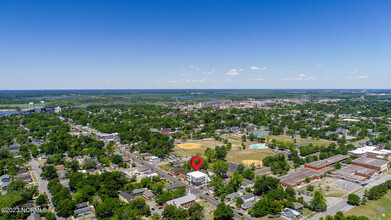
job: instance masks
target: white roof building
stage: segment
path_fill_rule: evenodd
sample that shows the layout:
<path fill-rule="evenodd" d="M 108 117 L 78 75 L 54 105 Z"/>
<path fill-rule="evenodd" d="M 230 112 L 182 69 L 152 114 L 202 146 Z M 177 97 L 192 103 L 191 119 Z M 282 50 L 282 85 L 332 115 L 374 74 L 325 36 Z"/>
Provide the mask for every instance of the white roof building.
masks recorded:
<path fill-rule="evenodd" d="M 191 184 L 195 185 L 196 186 L 206 185 L 208 179 L 208 175 L 199 171 L 193 171 L 195 172 L 188 173 L 186 177 L 187 177 L 187 181 Z"/>

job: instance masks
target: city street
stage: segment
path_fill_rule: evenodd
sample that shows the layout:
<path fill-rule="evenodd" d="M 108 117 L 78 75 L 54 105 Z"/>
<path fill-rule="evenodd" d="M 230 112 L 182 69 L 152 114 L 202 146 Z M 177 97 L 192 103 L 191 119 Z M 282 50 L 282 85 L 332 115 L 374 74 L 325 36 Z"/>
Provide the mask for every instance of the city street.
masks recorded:
<path fill-rule="evenodd" d="M 37 179 L 38 183 L 38 189 L 48 196 L 49 204 L 48 204 L 50 209 L 54 214 L 55 212 L 54 207 L 51 201 L 52 196 L 50 193 L 50 192 L 47 187 L 48 183 L 49 182 L 41 178 L 42 169 L 38 166 L 40 166 L 39 162 L 35 159 L 31 159 L 30 164 L 32 167 Z M 66 220 L 66 218 L 59 216 L 56 213 L 56 219 Z"/>

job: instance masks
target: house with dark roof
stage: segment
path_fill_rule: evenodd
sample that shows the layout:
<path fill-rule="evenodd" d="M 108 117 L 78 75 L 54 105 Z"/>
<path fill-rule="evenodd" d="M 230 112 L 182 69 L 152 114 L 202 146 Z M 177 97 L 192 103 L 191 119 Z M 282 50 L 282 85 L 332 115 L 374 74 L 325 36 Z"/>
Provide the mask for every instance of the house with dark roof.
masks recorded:
<path fill-rule="evenodd" d="M 3 190 L 5 190 L 9 187 L 10 183 L 8 182 L 3 182 L 1 186 L 2 191 Z"/>
<path fill-rule="evenodd" d="M 119 195 L 119 199 L 125 202 L 126 203 L 127 203 L 131 202 L 134 198 L 135 197 L 126 192 L 120 192 Z"/>
<path fill-rule="evenodd" d="M 88 207 L 88 202 L 82 202 L 84 203 L 80 203 L 75 205 L 76 207 L 76 209 L 80 209 L 83 208 Z"/>
<path fill-rule="evenodd" d="M 32 182 L 32 177 L 31 179 L 30 175 L 26 175 L 28 176 L 17 176 L 16 178 L 23 181 L 27 183 Z"/>
<path fill-rule="evenodd" d="M 244 194 L 242 197 L 242 198 L 245 204 L 245 202 L 250 202 L 255 200 L 255 195 L 252 193 L 246 193 L 248 194 Z"/>
<path fill-rule="evenodd" d="M 176 183 L 175 183 L 173 184 L 172 184 L 163 188 L 167 191 L 169 191 L 175 190 L 179 187 L 183 185 Z"/>
<path fill-rule="evenodd" d="M 82 216 L 86 215 L 92 212 L 92 211 L 91 207 L 83 207 L 85 208 L 77 209 L 74 211 L 75 215 L 79 217 Z"/>

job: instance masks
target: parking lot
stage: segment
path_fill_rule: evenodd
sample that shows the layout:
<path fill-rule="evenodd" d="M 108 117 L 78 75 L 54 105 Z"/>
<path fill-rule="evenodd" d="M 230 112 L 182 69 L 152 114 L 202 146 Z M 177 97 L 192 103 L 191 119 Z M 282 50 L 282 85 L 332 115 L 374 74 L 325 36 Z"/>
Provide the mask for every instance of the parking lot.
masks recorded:
<path fill-rule="evenodd" d="M 332 186 L 338 189 L 341 189 L 349 192 L 353 191 L 361 186 L 360 184 L 355 183 L 340 179 L 337 179 L 337 180 L 329 184 Z"/>

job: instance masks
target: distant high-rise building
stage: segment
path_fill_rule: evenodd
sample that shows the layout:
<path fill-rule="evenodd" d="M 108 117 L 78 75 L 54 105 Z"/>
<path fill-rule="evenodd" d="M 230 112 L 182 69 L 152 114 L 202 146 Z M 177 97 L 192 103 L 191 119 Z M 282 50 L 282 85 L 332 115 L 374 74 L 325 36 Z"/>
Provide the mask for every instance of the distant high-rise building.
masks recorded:
<path fill-rule="evenodd" d="M 29 102 L 29 109 L 34 109 L 35 108 L 34 103 L 35 102 Z"/>
<path fill-rule="evenodd" d="M 39 102 L 41 103 L 41 108 L 46 108 L 46 102 L 44 101 Z"/>

